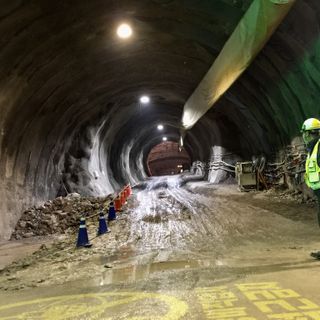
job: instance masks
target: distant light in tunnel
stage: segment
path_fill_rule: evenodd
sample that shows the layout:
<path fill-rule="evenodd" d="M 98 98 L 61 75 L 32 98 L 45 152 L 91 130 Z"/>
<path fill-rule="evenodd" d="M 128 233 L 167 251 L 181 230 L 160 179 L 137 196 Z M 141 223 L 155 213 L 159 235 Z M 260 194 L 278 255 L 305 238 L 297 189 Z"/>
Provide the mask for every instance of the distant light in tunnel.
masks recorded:
<path fill-rule="evenodd" d="M 158 130 L 160 131 L 164 129 L 164 126 L 161 124 L 160 123 L 157 127 Z"/>
<path fill-rule="evenodd" d="M 162 139 L 163 141 L 167 141 L 169 139 L 167 137 L 163 137 Z"/>
<path fill-rule="evenodd" d="M 150 98 L 147 96 L 143 96 L 140 98 L 140 102 L 143 104 L 148 104 L 150 102 Z"/>
<path fill-rule="evenodd" d="M 132 34 L 132 28 L 127 24 L 122 24 L 118 27 L 117 31 L 117 35 L 121 38 L 125 39 L 130 37 Z"/>
<path fill-rule="evenodd" d="M 184 145 L 184 141 L 182 135 L 180 137 L 179 147 L 182 148 Z"/>

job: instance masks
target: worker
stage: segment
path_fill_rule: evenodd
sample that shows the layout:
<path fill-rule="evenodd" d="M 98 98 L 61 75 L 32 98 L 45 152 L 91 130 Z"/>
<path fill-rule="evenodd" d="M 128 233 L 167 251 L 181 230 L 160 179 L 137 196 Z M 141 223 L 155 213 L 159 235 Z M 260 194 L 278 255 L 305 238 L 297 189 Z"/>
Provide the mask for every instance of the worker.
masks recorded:
<path fill-rule="evenodd" d="M 314 118 L 310 118 L 305 121 L 302 126 L 302 136 L 307 149 L 308 154 L 306 162 L 306 166 L 305 181 L 308 187 L 312 189 L 317 198 L 318 202 L 318 223 L 320 227 L 320 146 L 320 121 Z M 310 256 L 320 259 L 320 251 L 312 252 Z"/>

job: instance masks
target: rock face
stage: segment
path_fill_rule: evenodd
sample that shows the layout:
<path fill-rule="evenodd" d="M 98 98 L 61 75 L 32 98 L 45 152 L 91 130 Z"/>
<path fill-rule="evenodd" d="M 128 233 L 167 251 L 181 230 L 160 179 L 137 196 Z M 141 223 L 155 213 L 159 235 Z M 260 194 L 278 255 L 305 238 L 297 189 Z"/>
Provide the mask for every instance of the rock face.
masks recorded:
<path fill-rule="evenodd" d="M 59 197 L 51 201 L 49 201 L 38 207 L 33 207 L 25 211 L 24 212 L 19 220 L 11 237 L 13 239 L 29 238 L 35 236 L 43 236 L 51 234 L 62 234 L 70 228 L 75 229 L 79 224 L 80 217 L 85 217 L 97 213 L 106 209 L 105 206 L 110 198 L 106 197 L 99 198 L 87 197 L 82 197 L 76 193 L 72 193 L 65 197 Z"/>
<path fill-rule="evenodd" d="M 28 208 L 71 192 L 77 192 L 84 196 L 102 196 L 117 190 L 125 183 L 135 183 L 146 178 L 146 161 L 149 151 L 162 141 L 156 128 L 159 121 L 168 127 L 168 141 L 178 141 L 182 108 L 215 59 L 252 0 L 180 1 L 121 0 L 117 1 L 88 0 L 66 1 L 36 0 L 30 2 L 16 0 L 1 4 L 0 21 L 0 178 L 0 238 L 9 238 L 22 212 Z M 192 161 L 207 161 L 210 157 L 211 147 L 217 145 L 244 158 L 263 153 L 268 155 L 298 134 L 301 123 L 307 117 L 320 115 L 319 87 L 320 79 L 319 21 L 320 5 L 318 0 L 299 0 L 256 60 L 237 82 L 187 135 L 184 146 Z M 132 23 L 135 37 L 127 41 L 119 40 L 113 32 L 121 19 Z M 148 107 L 139 104 L 139 96 L 146 93 L 152 98 Z"/>

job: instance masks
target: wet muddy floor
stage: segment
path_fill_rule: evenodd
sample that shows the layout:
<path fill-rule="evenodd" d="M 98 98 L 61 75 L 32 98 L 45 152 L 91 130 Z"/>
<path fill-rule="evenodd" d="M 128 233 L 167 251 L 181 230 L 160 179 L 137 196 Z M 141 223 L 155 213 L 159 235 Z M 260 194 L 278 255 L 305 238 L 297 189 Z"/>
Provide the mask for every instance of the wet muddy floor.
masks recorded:
<path fill-rule="evenodd" d="M 93 239 L 91 249 L 74 249 L 76 235 L 66 236 L 58 241 L 42 244 L 41 249 L 31 254 L 33 247 L 25 252 L 26 257 L 3 269 L 0 274 L 0 319 L 229 319 L 251 320 L 256 319 L 320 319 L 320 292 L 319 283 L 320 261 L 310 257 L 310 252 L 320 248 L 320 231 L 316 221 L 316 204 L 299 203 L 293 199 L 285 200 L 270 192 L 240 193 L 235 185 L 212 185 L 202 182 L 190 182 L 182 186 L 178 177 L 151 179 L 144 189 L 136 189 L 118 219 L 108 224 L 111 232 L 95 239 L 96 222 L 89 223 L 89 237 Z M 21 249 L 24 245 L 12 243 L 0 245 L 0 257 L 17 246 Z"/>

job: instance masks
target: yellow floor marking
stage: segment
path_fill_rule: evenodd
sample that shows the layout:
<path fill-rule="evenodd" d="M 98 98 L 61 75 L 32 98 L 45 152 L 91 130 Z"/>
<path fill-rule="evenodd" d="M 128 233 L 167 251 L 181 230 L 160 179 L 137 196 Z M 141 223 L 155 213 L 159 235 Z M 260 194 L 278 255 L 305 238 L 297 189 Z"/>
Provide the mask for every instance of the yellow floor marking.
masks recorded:
<path fill-rule="evenodd" d="M 176 297 L 164 294 L 141 292 L 107 292 L 103 293 L 95 293 L 54 297 L 20 302 L 0 307 L 0 311 L 4 312 L 0 320 L 19 319 L 23 320 L 38 319 L 50 320 L 75 319 L 98 320 L 111 320 L 121 316 L 128 320 L 178 320 L 187 315 L 188 307 L 186 303 Z M 194 292 L 202 309 L 203 319 L 210 320 L 226 319 L 231 320 L 286 319 L 299 320 L 320 319 L 320 305 L 303 297 L 293 289 L 282 288 L 277 282 L 264 282 L 260 283 L 248 283 L 225 286 L 198 288 Z"/>
<path fill-rule="evenodd" d="M 1 320 L 16 319 L 34 319 L 55 320 L 70 319 L 86 315 L 86 319 L 94 320 L 95 319 L 113 319 L 111 318 L 103 318 L 103 314 L 109 309 L 122 305 L 127 305 L 149 299 L 158 300 L 166 304 L 168 311 L 165 315 L 155 315 L 128 317 L 125 319 L 132 320 L 142 320 L 146 319 L 163 320 L 177 320 L 184 316 L 188 311 L 188 307 L 186 303 L 172 296 L 153 293 L 129 292 L 87 294 L 63 296 L 25 301 L 4 306 L 0 306 L 0 311 L 15 311 L 14 309 L 30 306 L 34 306 L 37 311 L 24 312 L 10 316 L 0 317 Z M 116 298 L 116 300 L 106 302 L 105 298 Z M 98 301 L 88 301 L 89 298 Z M 99 303 L 98 306 L 94 304 Z M 143 309 L 140 311 L 143 313 Z"/>

